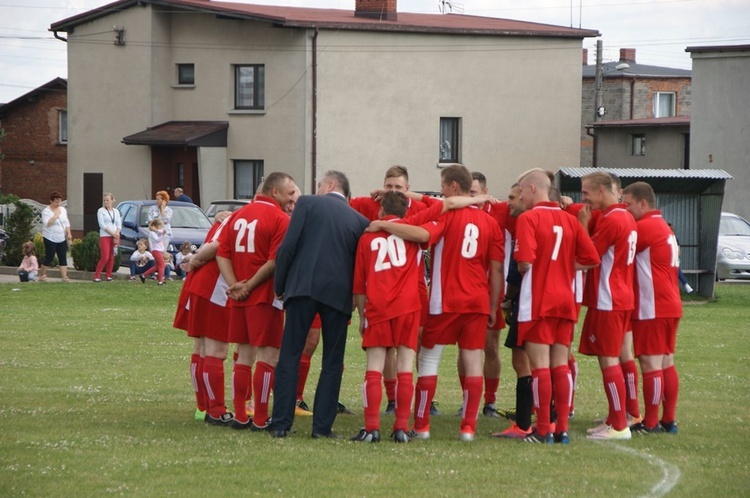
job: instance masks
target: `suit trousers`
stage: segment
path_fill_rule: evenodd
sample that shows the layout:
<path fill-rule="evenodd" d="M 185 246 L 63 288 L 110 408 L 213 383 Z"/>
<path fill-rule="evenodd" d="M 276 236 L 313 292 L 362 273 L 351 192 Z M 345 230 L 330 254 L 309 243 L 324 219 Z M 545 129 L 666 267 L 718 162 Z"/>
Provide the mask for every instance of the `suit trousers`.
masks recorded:
<path fill-rule="evenodd" d="M 294 297 L 285 302 L 286 319 L 278 363 L 276 367 L 274 381 L 274 403 L 272 417 L 272 430 L 290 430 L 293 424 L 299 371 L 299 363 L 309 330 L 316 313 L 320 313 L 322 328 L 322 340 L 323 348 L 321 372 L 314 399 L 312 432 L 321 435 L 328 435 L 331 431 L 337 412 L 339 395 L 342 378 L 349 315 L 308 297 Z"/>

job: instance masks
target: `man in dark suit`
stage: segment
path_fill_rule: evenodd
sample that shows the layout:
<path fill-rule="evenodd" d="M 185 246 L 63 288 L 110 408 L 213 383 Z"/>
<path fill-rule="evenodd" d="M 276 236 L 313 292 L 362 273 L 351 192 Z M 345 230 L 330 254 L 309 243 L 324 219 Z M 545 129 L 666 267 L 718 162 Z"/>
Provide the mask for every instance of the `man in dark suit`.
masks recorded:
<path fill-rule="evenodd" d="M 276 367 L 271 431 L 275 437 L 285 437 L 292 427 L 296 397 L 299 361 L 315 314 L 320 313 L 323 344 L 322 368 L 314 400 L 312 438 L 337 437 L 331 429 L 337 413 L 348 324 L 352 311 L 352 292 L 354 264 L 357 242 L 370 222 L 348 205 L 349 183 L 345 175 L 337 171 L 328 171 L 318 183 L 317 196 L 301 196 L 295 206 L 286 235 L 277 252 L 274 279 L 274 292 L 285 301 L 286 319 L 278 363 Z"/>

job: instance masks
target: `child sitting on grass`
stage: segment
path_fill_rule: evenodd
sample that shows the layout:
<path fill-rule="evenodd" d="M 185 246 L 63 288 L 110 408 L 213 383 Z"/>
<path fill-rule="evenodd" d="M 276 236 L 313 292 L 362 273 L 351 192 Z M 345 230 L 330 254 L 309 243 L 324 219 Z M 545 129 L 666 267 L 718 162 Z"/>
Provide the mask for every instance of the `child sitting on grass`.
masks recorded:
<path fill-rule="evenodd" d="M 39 268 L 37 259 L 35 253 L 35 247 L 33 242 L 28 241 L 23 244 L 23 259 L 17 271 L 21 282 L 31 281 L 35 281 L 37 277 L 37 273 Z"/>
<path fill-rule="evenodd" d="M 163 256 L 165 264 L 165 281 L 172 281 L 173 279 L 171 275 L 172 272 L 175 271 L 175 267 L 173 257 L 166 249 L 163 253 Z"/>
<path fill-rule="evenodd" d="M 186 256 L 192 253 L 192 244 L 188 241 L 184 241 L 180 246 L 180 252 L 176 253 L 175 264 L 175 272 L 178 276 L 184 280 L 187 274 L 186 270 L 181 267 L 182 263 Z"/>
<path fill-rule="evenodd" d="M 136 276 L 142 274 L 155 266 L 154 257 L 148 250 L 148 241 L 145 239 L 140 239 L 137 243 L 137 250 L 133 252 L 130 258 L 130 281 L 136 280 Z"/>

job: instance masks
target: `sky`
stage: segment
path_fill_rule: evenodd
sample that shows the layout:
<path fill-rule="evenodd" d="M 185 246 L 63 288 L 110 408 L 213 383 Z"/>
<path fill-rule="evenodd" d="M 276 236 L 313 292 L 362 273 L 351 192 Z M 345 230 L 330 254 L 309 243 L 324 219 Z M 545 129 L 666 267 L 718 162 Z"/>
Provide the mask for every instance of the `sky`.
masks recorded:
<path fill-rule="evenodd" d="M 454 13 L 477 16 L 504 18 L 597 30 L 601 33 L 604 48 L 603 57 L 604 62 L 618 60 L 620 48 L 636 48 L 636 58 L 639 63 L 691 70 L 691 58 L 684 48 L 692 46 L 729 45 L 750 44 L 750 0 L 451 0 Z M 58 77 L 67 77 L 66 44 L 54 38 L 48 28 L 53 23 L 110 3 L 106 0 L 0 0 L 0 103 L 6 103 Z M 233 0 L 238 3 L 346 9 L 353 10 L 355 0 Z M 442 3 L 438 0 L 398 0 L 398 12 L 439 13 Z M 589 48 L 589 63 L 594 64 L 596 39 L 588 38 L 583 41 L 583 48 Z"/>

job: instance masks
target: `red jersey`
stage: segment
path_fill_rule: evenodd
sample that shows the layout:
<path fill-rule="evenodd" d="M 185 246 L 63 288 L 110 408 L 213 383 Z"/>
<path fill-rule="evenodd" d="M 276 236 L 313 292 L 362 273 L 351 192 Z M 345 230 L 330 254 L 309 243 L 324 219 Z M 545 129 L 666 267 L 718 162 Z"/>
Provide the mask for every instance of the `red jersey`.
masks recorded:
<path fill-rule="evenodd" d="M 617 203 L 604 210 L 601 217 L 591 238 L 601 259 L 601 266 L 588 270 L 585 284 L 583 304 L 590 308 L 606 311 L 624 311 L 634 309 L 633 280 L 633 263 L 635 255 L 637 239 L 636 223 L 631 214 L 626 210 L 626 205 Z"/>
<path fill-rule="evenodd" d="M 373 199 L 370 197 L 364 196 L 351 199 L 350 206 L 371 221 L 379 220 L 379 213 L 381 205 L 380 202 Z M 404 218 L 409 217 L 417 213 L 426 209 L 427 207 L 424 203 L 408 198 L 408 203 L 407 210 Z"/>
<path fill-rule="evenodd" d="M 638 233 L 635 260 L 635 298 L 636 306 L 633 319 L 646 320 L 657 318 L 678 318 L 682 316 L 682 304 L 678 286 L 679 248 L 675 235 L 662 217 L 660 210 L 654 210 L 647 213 L 636 222 Z"/>
<path fill-rule="evenodd" d="M 353 293 L 366 295 L 365 316 L 369 325 L 379 323 L 409 313 L 421 310 L 421 303 L 418 288 L 418 280 L 425 280 L 420 278 L 419 262 L 421 250 L 417 243 L 405 241 L 399 237 L 380 230 L 380 232 L 365 232 L 359 240 L 355 262 Z M 398 218 L 390 216 L 382 219 L 396 222 Z"/>
<path fill-rule="evenodd" d="M 227 306 L 227 301 L 226 290 L 228 289 L 228 285 L 221 275 L 216 260 L 212 259 L 198 269 L 193 271 L 188 274 L 188 279 L 184 286 L 188 292 L 209 300 L 213 303 L 222 306 Z M 227 217 L 222 223 L 214 223 L 208 232 L 204 243 L 210 243 L 218 239 L 231 218 Z"/>
<path fill-rule="evenodd" d="M 244 206 L 234 214 L 219 238 L 220 244 L 217 255 L 230 260 L 238 281 L 250 279 L 267 261 L 275 260 L 276 252 L 283 239 L 289 224 L 289 217 L 274 199 L 258 194 L 253 202 Z M 245 301 L 230 301 L 230 306 L 247 306 L 261 304 L 272 304 L 274 300 L 273 278 L 269 278 L 253 290 Z"/>
<path fill-rule="evenodd" d="M 445 313 L 490 313 L 488 274 L 492 260 L 502 263 L 504 259 L 504 237 L 495 221 L 478 207 L 468 207 L 446 212 L 435 221 L 422 225 L 430 234 L 429 244 L 433 246 L 432 265 L 432 276 L 429 313 L 433 315 Z"/>
<path fill-rule="evenodd" d="M 562 318 L 568 320 L 577 321 L 578 316 L 574 291 L 576 274 L 575 262 L 586 266 L 599 264 L 600 260 L 595 247 L 576 218 L 562 210 L 557 202 L 539 202 L 531 209 L 521 214 L 516 221 L 516 240 L 513 258 L 518 262 L 531 263 L 531 267 L 523 276 L 519 299 L 518 322 L 526 322 L 546 318 Z"/>

